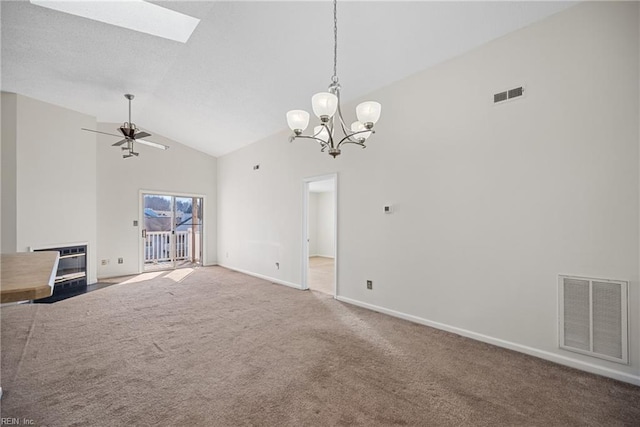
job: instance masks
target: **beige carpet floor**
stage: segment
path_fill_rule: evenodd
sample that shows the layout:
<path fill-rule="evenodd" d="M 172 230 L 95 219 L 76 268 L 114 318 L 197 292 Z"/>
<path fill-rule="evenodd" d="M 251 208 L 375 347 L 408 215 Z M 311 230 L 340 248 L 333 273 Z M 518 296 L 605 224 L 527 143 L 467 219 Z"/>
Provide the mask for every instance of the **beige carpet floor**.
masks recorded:
<path fill-rule="evenodd" d="M 334 259 L 326 257 L 314 256 L 309 258 L 309 264 L 308 285 L 310 289 L 322 292 L 333 296 L 335 294 L 334 269 Z"/>
<path fill-rule="evenodd" d="M 338 302 L 322 293 L 300 291 L 216 267 L 143 276 L 51 305 L 21 305 L 2 308 L 2 417 L 28 418 L 36 426 L 314 426 L 345 425 L 380 426 L 393 425 L 428 426 L 591 426 L 638 425 L 640 421 L 640 388 Z"/>

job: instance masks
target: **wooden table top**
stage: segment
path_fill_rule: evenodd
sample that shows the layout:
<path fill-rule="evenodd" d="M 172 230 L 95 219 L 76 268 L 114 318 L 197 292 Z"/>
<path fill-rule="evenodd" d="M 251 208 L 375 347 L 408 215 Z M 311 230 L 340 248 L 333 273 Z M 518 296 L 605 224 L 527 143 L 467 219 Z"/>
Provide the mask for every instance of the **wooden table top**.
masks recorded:
<path fill-rule="evenodd" d="M 59 260 L 59 253 L 55 251 L 40 251 L 36 252 L 27 252 L 1 255 L 0 270 L 0 303 L 30 300 L 51 296 Z"/>

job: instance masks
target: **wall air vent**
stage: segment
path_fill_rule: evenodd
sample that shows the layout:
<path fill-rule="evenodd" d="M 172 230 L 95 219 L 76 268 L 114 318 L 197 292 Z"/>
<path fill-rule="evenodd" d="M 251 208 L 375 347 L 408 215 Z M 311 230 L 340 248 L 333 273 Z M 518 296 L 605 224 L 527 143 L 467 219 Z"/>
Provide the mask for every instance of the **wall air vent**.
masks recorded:
<path fill-rule="evenodd" d="M 559 348 L 621 363 L 628 364 L 628 332 L 627 294 L 628 282 L 622 281 L 576 277 L 560 275 L 558 283 L 559 287 Z"/>
<path fill-rule="evenodd" d="M 517 98 L 524 96 L 524 86 L 519 87 L 507 90 L 494 94 L 494 104 L 500 103 Z"/>
<path fill-rule="evenodd" d="M 494 103 L 495 103 L 507 100 L 508 98 L 508 92 L 506 91 L 500 93 L 494 94 Z"/>
<path fill-rule="evenodd" d="M 510 99 L 522 96 L 524 91 L 522 86 L 517 88 L 515 88 L 508 91 L 508 98 Z"/>

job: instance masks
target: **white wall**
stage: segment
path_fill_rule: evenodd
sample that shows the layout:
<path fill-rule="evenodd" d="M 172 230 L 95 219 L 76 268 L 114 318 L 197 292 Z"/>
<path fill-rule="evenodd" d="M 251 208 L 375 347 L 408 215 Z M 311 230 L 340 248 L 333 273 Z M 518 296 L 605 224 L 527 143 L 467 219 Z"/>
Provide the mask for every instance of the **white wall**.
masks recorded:
<path fill-rule="evenodd" d="M 334 204 L 334 192 L 322 192 L 317 194 L 317 218 L 316 229 L 317 241 L 316 254 L 320 256 L 333 258 L 334 256 L 335 225 Z"/>
<path fill-rule="evenodd" d="M 218 159 L 219 237 L 220 264 L 295 286 L 301 284 L 303 178 L 338 172 L 338 295 L 342 299 L 385 310 L 539 356 L 640 384 L 639 229 L 639 71 L 638 4 L 634 2 L 587 2 L 368 95 L 383 104 L 382 117 L 365 151 L 349 145 L 335 161 L 306 140 L 288 144 L 286 131 Z M 559 350 L 557 340 L 557 275 L 561 273 L 630 280 L 630 366 L 626 366 Z M 525 98 L 493 107 L 493 93 L 526 84 Z M 393 203 L 394 213 L 386 216 L 381 207 Z M 366 279 L 374 280 L 373 290 L 366 290 Z M 353 112 L 354 103 L 342 109 Z"/>
<path fill-rule="evenodd" d="M 80 242 L 88 242 L 88 282 L 96 282 L 96 223 L 96 148 L 94 136 L 80 130 L 81 127 L 94 128 L 96 123 L 93 117 L 23 96 L 2 93 L 4 107 L 4 97 L 15 98 L 15 107 L 13 111 L 3 109 L 3 116 L 8 117 L 15 114 L 15 179 L 15 220 L 3 217 L 3 251 L 27 252 L 30 247 L 40 247 Z M 15 245 L 12 249 L 11 239 L 4 241 L 5 233 L 9 234 L 15 229 Z M 5 144 L 3 137 L 3 152 Z"/>
<path fill-rule="evenodd" d="M 318 256 L 318 203 L 319 193 L 313 192 L 309 192 L 308 221 L 309 254 L 309 256 Z"/>
<path fill-rule="evenodd" d="M 16 251 L 17 244 L 16 237 L 16 217 L 17 213 L 16 208 L 17 201 L 16 194 L 17 188 L 16 155 L 17 129 L 17 94 L 1 93 L 1 150 L 1 198 L 2 202 L 1 211 L 1 253 L 11 253 Z"/>
<path fill-rule="evenodd" d="M 217 259 L 216 212 L 216 169 L 217 159 L 154 133 L 149 140 L 171 146 L 165 151 L 136 143 L 136 151 L 140 153 L 139 157 L 123 159 L 121 150 L 110 145 L 118 141 L 115 137 L 99 135 L 97 143 L 97 181 L 98 203 L 97 223 L 98 243 L 98 277 L 108 277 L 138 273 L 141 255 L 139 247 L 142 226 L 133 226 L 133 220 L 140 220 L 140 190 L 165 192 L 171 194 L 204 195 L 204 217 L 203 221 L 205 238 L 204 255 L 204 265 L 214 265 Z M 115 133 L 120 124 L 110 124 L 100 123 L 98 129 L 104 132 Z M 103 266 L 100 261 L 104 259 L 109 263 Z M 123 258 L 123 264 L 117 263 L 119 257 Z"/>

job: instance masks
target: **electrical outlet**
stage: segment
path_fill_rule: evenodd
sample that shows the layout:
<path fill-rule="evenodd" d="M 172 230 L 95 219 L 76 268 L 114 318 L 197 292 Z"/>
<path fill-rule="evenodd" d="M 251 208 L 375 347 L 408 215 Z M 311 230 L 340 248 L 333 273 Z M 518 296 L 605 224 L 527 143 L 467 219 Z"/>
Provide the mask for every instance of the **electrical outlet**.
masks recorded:
<path fill-rule="evenodd" d="M 133 226 L 137 226 L 136 227 L 138 226 L 138 221 L 137 220 L 133 220 Z"/>
<path fill-rule="evenodd" d="M 370 280 L 368 280 L 366 281 L 367 289 L 372 290 L 372 281 Z"/>
<path fill-rule="evenodd" d="M 118 259 L 118 264 L 123 264 L 123 258 L 121 257 L 119 258 Z"/>
<path fill-rule="evenodd" d="M 102 259 L 101 261 L 101 265 L 107 265 L 109 264 L 109 260 L 107 259 Z"/>

